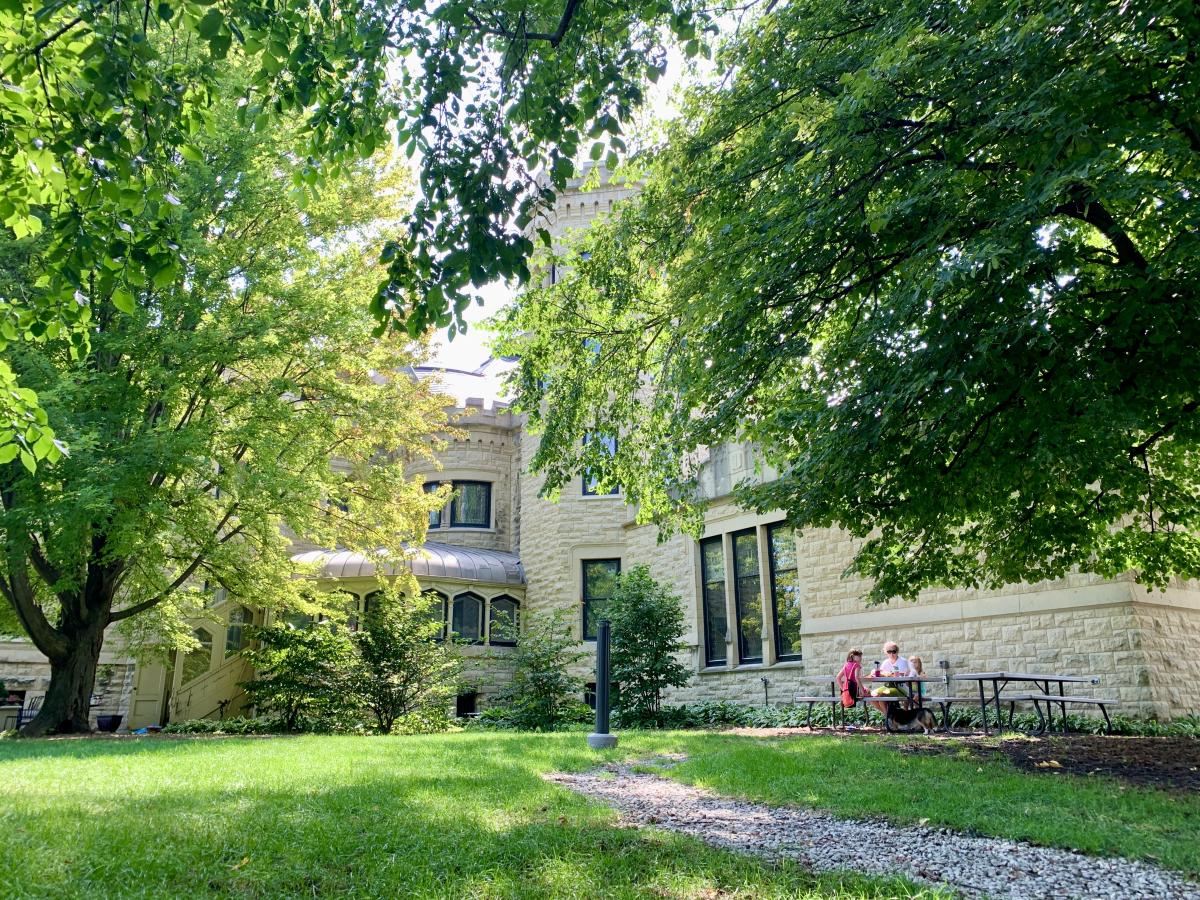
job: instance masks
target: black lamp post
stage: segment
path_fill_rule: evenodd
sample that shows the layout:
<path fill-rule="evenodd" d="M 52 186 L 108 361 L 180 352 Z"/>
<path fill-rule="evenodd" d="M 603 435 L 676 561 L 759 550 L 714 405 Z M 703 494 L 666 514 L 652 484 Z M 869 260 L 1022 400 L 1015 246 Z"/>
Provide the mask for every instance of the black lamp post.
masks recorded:
<path fill-rule="evenodd" d="M 618 737 L 610 733 L 610 622 L 603 618 L 598 624 L 596 651 L 596 708 L 595 731 L 586 738 L 591 749 L 607 749 L 617 746 Z"/>

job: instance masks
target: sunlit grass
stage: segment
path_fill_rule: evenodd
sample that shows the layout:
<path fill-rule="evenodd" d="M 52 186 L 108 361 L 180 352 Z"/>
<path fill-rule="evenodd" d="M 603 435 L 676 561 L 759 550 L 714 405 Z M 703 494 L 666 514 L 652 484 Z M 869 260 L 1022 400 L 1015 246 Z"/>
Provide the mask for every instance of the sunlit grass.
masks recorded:
<path fill-rule="evenodd" d="M 467 733 L 432 737 L 342 737 L 0 741 L 0 828 L 5 837 L 4 897 L 343 896 L 378 897 L 911 897 L 917 889 L 899 880 L 811 874 L 794 864 L 775 865 L 712 849 L 683 836 L 617 828 L 613 812 L 540 779 L 540 772 L 593 768 L 599 761 L 644 760 L 658 753 L 687 753 L 687 761 L 654 771 L 723 793 L 775 804 L 811 805 L 851 817 L 918 821 L 1094 852 L 1154 860 L 1194 874 L 1199 871 L 1200 800 L 1098 780 L 1017 772 L 1005 759 L 901 755 L 875 739 L 809 736 L 783 741 L 694 733 L 625 733 L 617 750 L 595 755 L 580 734 L 521 735 Z"/>
<path fill-rule="evenodd" d="M 308 737 L 271 739 L 20 741 L 0 743 L 0 826 L 5 836 L 4 897 L 167 897 L 233 894 L 241 896 L 490 897 L 912 897 L 918 890 L 900 880 L 809 874 L 796 864 L 773 865 L 711 848 L 686 837 L 616 828 L 612 812 L 538 778 L 538 772 L 595 765 L 581 735 L 465 735 L 419 738 Z M 623 750 L 645 753 L 682 744 L 701 752 L 704 736 L 655 735 L 625 741 Z"/>

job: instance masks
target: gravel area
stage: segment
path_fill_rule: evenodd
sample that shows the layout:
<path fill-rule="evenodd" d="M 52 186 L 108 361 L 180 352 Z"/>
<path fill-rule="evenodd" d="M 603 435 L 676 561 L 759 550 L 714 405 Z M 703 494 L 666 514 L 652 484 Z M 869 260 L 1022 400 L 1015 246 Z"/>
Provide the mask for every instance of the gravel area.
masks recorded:
<path fill-rule="evenodd" d="M 920 826 L 896 826 L 881 820 L 847 820 L 802 808 L 765 806 L 723 797 L 655 775 L 635 771 L 629 766 L 612 766 L 586 773 L 548 775 L 550 781 L 617 808 L 625 825 L 652 827 L 691 834 L 711 845 L 773 859 L 792 858 L 815 870 L 850 870 L 879 875 L 903 875 L 919 883 L 950 886 L 967 897 L 1022 898 L 1200 898 L 1200 885 L 1148 864 L 1118 859 L 1093 857 L 1074 852 Z"/>

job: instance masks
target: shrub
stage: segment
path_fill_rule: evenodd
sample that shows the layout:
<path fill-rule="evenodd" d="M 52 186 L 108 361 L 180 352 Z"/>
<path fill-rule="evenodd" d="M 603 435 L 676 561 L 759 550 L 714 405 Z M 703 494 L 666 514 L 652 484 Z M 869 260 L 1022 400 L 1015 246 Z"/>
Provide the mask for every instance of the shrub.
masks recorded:
<path fill-rule="evenodd" d="M 354 654 L 345 679 L 347 703 L 371 714 L 380 733 L 391 733 L 399 723 L 402 730 L 425 732 L 445 729 L 449 723 L 448 709 L 455 692 L 462 665 L 460 657 L 453 646 L 437 641 L 442 626 L 429 615 L 436 598 L 431 594 L 411 597 L 392 591 L 378 593 L 365 616 L 363 630 L 353 635 Z"/>
<path fill-rule="evenodd" d="M 579 719 L 579 707 L 588 708 L 578 700 L 584 685 L 583 679 L 569 674 L 569 668 L 583 659 L 584 654 L 560 615 L 537 620 L 520 633 L 514 652 L 507 658 L 513 666 L 512 681 L 501 690 L 492 709 L 485 711 L 485 725 L 523 730 L 551 730 Z"/>
<path fill-rule="evenodd" d="M 354 659 L 354 646 L 343 631 L 319 625 L 307 628 L 297 628 L 286 622 L 250 630 L 250 636 L 258 644 L 244 653 L 256 672 L 256 678 L 242 685 L 250 701 L 258 710 L 276 714 L 283 731 L 326 730 L 330 727 L 329 720 L 343 717 L 349 712 L 344 702 L 344 690 Z"/>
<path fill-rule="evenodd" d="M 654 723 L 660 710 L 662 691 L 668 687 L 682 687 L 691 680 L 691 671 L 675 656 L 687 648 L 682 639 L 685 629 L 681 599 L 652 578 L 647 566 L 639 565 L 618 577 L 615 592 L 605 608 L 611 627 L 611 675 L 617 686 L 614 703 L 619 720 L 626 723 L 641 722 Z"/>
<path fill-rule="evenodd" d="M 238 735 L 279 733 L 286 730 L 277 717 L 248 718 L 235 717 L 222 720 L 198 719 L 169 724 L 162 729 L 163 734 L 213 734 Z"/>

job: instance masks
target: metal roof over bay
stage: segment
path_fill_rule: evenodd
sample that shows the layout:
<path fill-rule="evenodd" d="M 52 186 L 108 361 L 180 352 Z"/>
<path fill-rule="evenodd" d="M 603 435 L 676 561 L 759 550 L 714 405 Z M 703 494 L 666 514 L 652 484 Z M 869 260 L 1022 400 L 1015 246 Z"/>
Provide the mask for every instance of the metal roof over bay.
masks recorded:
<path fill-rule="evenodd" d="M 426 542 L 406 559 L 384 562 L 382 575 L 395 575 L 405 567 L 418 577 L 507 585 L 525 585 L 524 572 L 519 558 L 516 554 L 491 550 L 461 547 L 435 542 Z M 321 576 L 329 578 L 349 578 L 375 576 L 379 557 L 348 550 L 337 551 L 313 550 L 292 556 L 294 562 L 305 565 L 317 565 Z"/>

